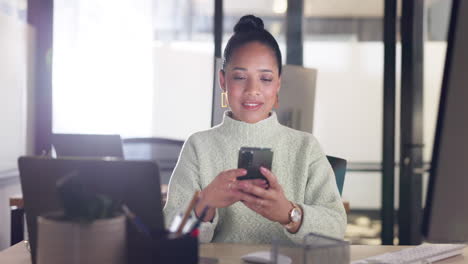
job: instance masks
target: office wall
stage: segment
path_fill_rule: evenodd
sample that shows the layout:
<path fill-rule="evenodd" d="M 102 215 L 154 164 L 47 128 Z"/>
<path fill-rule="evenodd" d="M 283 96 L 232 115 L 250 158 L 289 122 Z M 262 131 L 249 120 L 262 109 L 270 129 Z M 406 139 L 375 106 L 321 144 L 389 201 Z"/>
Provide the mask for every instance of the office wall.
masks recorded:
<path fill-rule="evenodd" d="M 16 163 L 18 156 L 32 152 L 32 108 L 31 99 L 32 95 L 31 91 L 32 77 L 32 60 L 34 32 L 32 28 L 27 25 L 19 14 L 16 9 L 12 9 L 10 13 L 0 13 L 0 122 L 1 126 L 0 133 L 0 251 L 10 245 L 10 221 L 9 198 L 21 194 L 19 179 L 14 171 L 18 167 Z"/>
<path fill-rule="evenodd" d="M 353 43 L 345 42 L 306 42 L 304 46 L 304 60 L 306 66 L 318 69 L 315 122 L 314 123 L 314 133 L 322 145 L 326 153 L 344 158 L 351 162 L 380 162 L 382 153 L 383 63 L 383 44 L 376 42 L 357 42 Z M 424 161 L 430 161 L 432 153 L 432 148 L 445 55 L 446 43 L 442 42 L 426 42 L 425 46 L 424 77 Z M 361 209 L 379 209 L 381 202 L 381 174 L 365 172 L 348 172 L 345 181 L 343 197 L 351 202 L 352 208 Z M 398 58 L 397 81 L 400 77 L 400 59 L 401 49 L 398 44 L 397 49 Z M 397 133 L 399 132 L 399 119 L 397 118 Z M 398 191 L 395 198 L 398 205 Z M 398 162 L 399 155 L 397 150 L 396 158 Z M 397 105 L 397 117 L 400 111 Z M 424 181 L 426 186 L 427 174 Z"/>
<path fill-rule="evenodd" d="M 153 136 L 180 139 L 185 140 L 188 136 L 194 132 L 207 129 L 211 127 L 211 117 L 213 85 L 213 45 L 206 42 L 174 42 L 170 44 L 156 43 L 154 50 L 154 81 L 153 114 Z"/>
<path fill-rule="evenodd" d="M 1 126 L 0 133 L 0 171 L 15 168 L 17 157 L 26 153 L 32 146 L 31 141 L 32 123 L 28 112 L 32 109 L 27 103 L 31 95 L 30 91 L 31 78 L 27 78 L 30 73 L 30 68 L 28 63 L 31 59 L 33 35 L 33 30 L 23 22 L 14 17 L 0 13 L 0 110 L 0 122 Z"/>

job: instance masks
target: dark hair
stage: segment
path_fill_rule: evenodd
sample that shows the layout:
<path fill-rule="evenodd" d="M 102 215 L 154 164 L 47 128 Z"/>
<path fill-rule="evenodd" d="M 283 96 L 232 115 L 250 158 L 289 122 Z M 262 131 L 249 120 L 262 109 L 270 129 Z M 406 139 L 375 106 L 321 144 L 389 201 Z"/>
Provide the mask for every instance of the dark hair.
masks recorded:
<path fill-rule="evenodd" d="M 240 18 L 240 19 L 234 27 L 234 34 L 229 40 L 225 48 L 224 52 L 223 71 L 229 62 L 235 50 L 240 47 L 251 42 L 258 42 L 265 45 L 270 48 L 271 48 L 275 55 L 277 63 L 279 75 L 281 75 L 282 63 L 281 51 L 280 50 L 278 44 L 275 39 L 268 31 L 264 29 L 264 25 L 262 20 L 258 17 L 251 15 L 246 15 Z"/>

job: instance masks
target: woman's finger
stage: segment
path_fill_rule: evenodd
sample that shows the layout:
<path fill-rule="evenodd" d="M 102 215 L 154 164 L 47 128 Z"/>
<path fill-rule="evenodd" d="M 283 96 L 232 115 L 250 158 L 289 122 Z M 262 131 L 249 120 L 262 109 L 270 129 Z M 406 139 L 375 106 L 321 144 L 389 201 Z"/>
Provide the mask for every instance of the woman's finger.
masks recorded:
<path fill-rule="evenodd" d="M 265 189 L 255 185 L 248 183 L 240 182 L 238 185 L 239 190 L 256 196 L 262 199 L 274 199 L 274 195 L 273 195 L 272 191 L 265 190 Z"/>
<path fill-rule="evenodd" d="M 256 179 L 252 180 L 248 180 L 248 182 L 250 182 L 255 185 L 259 186 L 263 186 L 267 184 L 267 181 L 264 179 Z"/>
<path fill-rule="evenodd" d="M 231 181 L 227 183 L 227 187 L 228 191 L 231 195 L 237 196 L 242 193 L 242 191 L 239 187 L 239 181 Z"/>
<path fill-rule="evenodd" d="M 264 189 L 268 189 L 269 186 L 266 180 L 264 179 L 251 179 L 247 180 L 243 180 L 238 182 L 245 182 L 252 183 L 252 184 L 260 187 Z"/>
<path fill-rule="evenodd" d="M 243 192 L 240 192 L 238 195 L 239 199 L 244 202 L 250 203 L 252 204 L 256 202 L 258 198 L 254 196 L 251 194 Z"/>
<path fill-rule="evenodd" d="M 260 167 L 260 172 L 267 178 L 270 188 L 277 188 L 279 185 L 276 177 L 271 171 L 264 167 Z"/>
<path fill-rule="evenodd" d="M 222 173 L 224 178 L 226 178 L 226 180 L 232 181 L 237 180 L 237 177 L 246 175 L 247 174 L 247 170 L 243 169 L 230 169 L 232 170 L 227 170 L 223 172 Z"/>

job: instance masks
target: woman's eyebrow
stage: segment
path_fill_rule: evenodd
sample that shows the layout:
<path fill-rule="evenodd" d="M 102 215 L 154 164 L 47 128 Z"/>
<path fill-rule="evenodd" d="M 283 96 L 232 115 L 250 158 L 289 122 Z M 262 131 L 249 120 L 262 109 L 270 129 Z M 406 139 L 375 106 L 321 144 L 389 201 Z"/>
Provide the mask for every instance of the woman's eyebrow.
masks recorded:
<path fill-rule="evenodd" d="M 246 68 L 238 67 L 234 67 L 233 70 L 237 70 L 246 71 L 248 70 Z"/>
<path fill-rule="evenodd" d="M 256 71 L 261 72 L 267 72 L 272 73 L 273 71 L 269 69 L 260 69 Z M 234 67 L 233 70 L 247 71 L 247 69 L 242 67 Z"/>

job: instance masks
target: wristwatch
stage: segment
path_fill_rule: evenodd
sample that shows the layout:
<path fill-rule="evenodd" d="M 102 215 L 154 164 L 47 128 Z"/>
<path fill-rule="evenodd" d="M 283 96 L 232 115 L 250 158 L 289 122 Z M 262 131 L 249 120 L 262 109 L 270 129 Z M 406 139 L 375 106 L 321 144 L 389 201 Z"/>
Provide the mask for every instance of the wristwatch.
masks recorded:
<path fill-rule="evenodd" d="M 297 226 L 301 224 L 302 218 L 302 209 L 296 204 L 292 202 L 290 203 L 294 206 L 293 207 L 289 212 L 289 218 L 290 222 L 283 227 L 287 228 L 285 229 L 291 232 L 292 230 L 296 229 Z"/>

